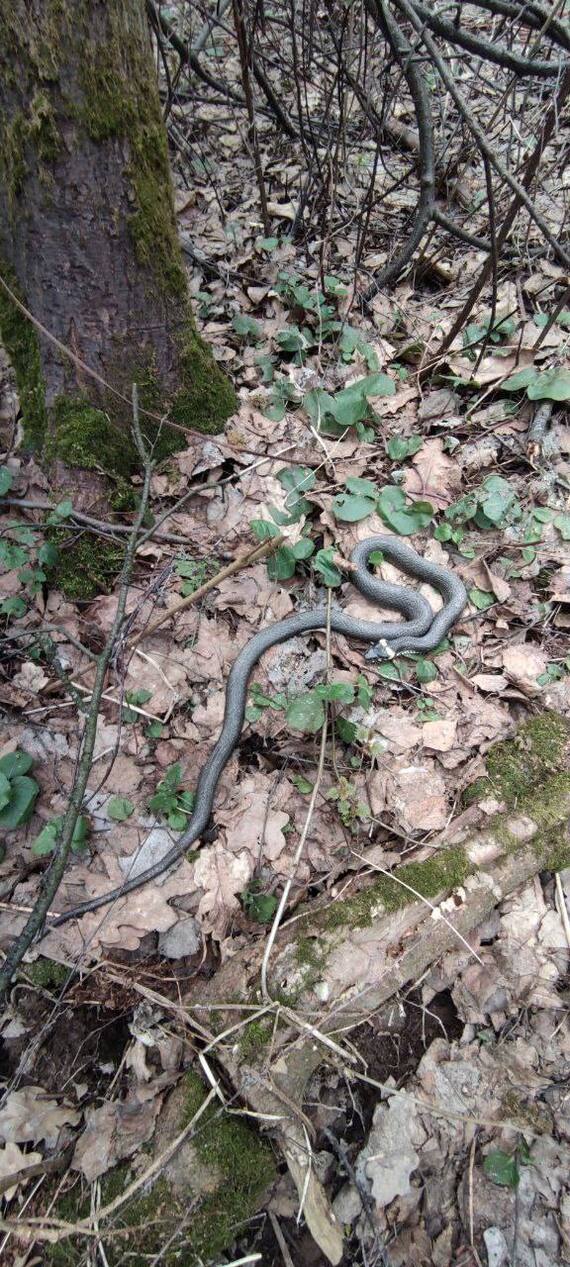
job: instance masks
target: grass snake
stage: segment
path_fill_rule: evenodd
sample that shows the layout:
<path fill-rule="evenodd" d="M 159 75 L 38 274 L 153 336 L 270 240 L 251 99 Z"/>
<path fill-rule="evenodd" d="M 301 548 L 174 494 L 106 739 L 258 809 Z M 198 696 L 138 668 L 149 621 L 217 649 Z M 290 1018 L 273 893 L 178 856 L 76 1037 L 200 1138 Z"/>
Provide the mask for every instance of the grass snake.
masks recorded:
<path fill-rule="evenodd" d="M 421 557 L 410 546 L 391 536 L 375 535 L 360 542 L 351 553 L 351 581 L 367 599 L 380 606 L 401 613 L 403 622 L 373 622 L 352 616 L 336 606 L 331 609 L 330 626 L 334 632 L 372 644 L 365 657 L 369 660 L 388 657 L 406 651 L 419 652 L 432 650 L 441 642 L 460 615 L 467 601 L 464 584 L 448 570 Z M 187 849 L 203 834 L 209 823 L 218 781 L 239 740 L 243 725 L 249 679 L 255 665 L 267 650 L 300 634 L 325 629 L 327 625 L 327 609 L 324 605 L 305 611 L 301 611 L 263 629 L 248 642 L 236 658 L 228 679 L 222 730 L 216 744 L 199 777 L 193 811 L 188 826 L 176 843 L 159 861 L 124 882 L 120 887 L 85 901 L 52 920 L 49 927 L 53 928 L 122 897 L 161 875 L 185 854 Z M 412 579 L 429 583 L 444 599 L 444 606 L 435 614 L 426 599 L 413 589 L 375 579 L 368 567 L 369 555 L 380 550 L 384 557 Z"/>

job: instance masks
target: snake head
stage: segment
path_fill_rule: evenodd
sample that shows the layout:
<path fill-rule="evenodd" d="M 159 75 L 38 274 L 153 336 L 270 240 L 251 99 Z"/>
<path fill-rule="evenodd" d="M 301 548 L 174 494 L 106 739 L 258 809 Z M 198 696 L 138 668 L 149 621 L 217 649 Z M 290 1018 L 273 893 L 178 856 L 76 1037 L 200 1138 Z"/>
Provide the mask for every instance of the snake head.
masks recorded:
<path fill-rule="evenodd" d="M 385 639 L 380 639 L 377 643 L 368 648 L 364 655 L 364 659 L 369 662 L 391 659 L 394 657 L 394 652 Z"/>

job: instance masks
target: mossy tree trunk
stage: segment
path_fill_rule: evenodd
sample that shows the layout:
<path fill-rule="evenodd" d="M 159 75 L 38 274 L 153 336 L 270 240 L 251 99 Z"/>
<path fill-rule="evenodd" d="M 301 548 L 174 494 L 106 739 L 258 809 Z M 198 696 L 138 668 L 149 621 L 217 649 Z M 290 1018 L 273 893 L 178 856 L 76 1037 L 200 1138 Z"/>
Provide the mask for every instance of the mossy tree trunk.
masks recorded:
<path fill-rule="evenodd" d="M 110 385 L 129 399 L 132 381 L 138 381 L 142 407 L 183 427 L 218 432 L 236 404 L 233 391 L 195 330 L 176 228 L 166 139 L 143 0 L 0 0 L 0 273 L 41 324 Z M 34 447 L 69 464 L 125 472 L 136 464 L 128 433 L 128 406 L 90 377 L 33 327 L 3 292 L 0 296 L 0 334 L 15 368 L 26 437 Z M 162 453 L 182 446 L 182 433 L 165 425 L 159 438 Z M 148 434 L 153 424 L 143 415 Z"/>

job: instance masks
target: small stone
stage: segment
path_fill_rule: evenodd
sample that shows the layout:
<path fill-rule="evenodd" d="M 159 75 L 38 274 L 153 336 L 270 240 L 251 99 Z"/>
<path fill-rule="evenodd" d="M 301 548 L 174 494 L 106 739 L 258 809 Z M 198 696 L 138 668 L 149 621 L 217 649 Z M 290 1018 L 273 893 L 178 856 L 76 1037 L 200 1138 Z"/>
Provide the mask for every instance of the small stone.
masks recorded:
<path fill-rule="evenodd" d="M 159 949 L 162 954 L 171 959 L 178 959 L 195 954 L 200 950 L 202 942 L 200 929 L 197 920 L 192 916 L 179 920 L 174 926 L 159 935 Z"/>

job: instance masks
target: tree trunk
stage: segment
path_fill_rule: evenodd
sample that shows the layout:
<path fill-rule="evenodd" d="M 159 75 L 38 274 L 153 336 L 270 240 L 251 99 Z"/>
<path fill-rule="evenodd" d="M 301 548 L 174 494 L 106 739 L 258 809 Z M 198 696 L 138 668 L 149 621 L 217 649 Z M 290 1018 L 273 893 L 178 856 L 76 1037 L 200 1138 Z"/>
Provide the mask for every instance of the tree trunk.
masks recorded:
<path fill-rule="evenodd" d="M 179 427 L 218 432 L 236 404 L 233 391 L 195 330 L 176 228 L 167 146 L 143 0 L 0 0 L 2 35 L 0 53 L 0 274 L 41 325 L 76 356 L 74 362 L 31 324 L 3 290 L 0 296 L 0 334 L 15 368 L 27 441 L 49 458 L 59 458 L 69 465 L 129 474 L 137 465 L 127 428 L 131 383 L 138 382 L 145 434 L 157 438 L 160 455 L 181 447 L 184 432 L 152 420 L 167 416 Z M 96 373 L 93 378 L 77 361 Z"/>

